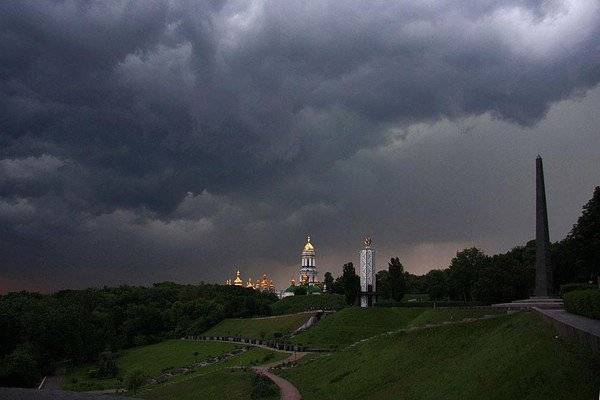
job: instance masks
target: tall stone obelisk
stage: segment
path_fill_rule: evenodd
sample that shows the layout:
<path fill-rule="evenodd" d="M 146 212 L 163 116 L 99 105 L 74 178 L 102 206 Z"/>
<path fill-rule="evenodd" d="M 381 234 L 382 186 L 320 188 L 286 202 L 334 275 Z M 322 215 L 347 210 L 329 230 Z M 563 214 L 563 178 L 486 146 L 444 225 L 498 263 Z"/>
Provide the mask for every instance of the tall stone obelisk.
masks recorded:
<path fill-rule="evenodd" d="M 534 296 L 539 297 L 547 297 L 551 295 L 553 288 L 552 274 L 553 270 L 551 260 L 548 221 L 546 199 L 542 157 L 538 155 L 536 159 L 536 268 Z"/>

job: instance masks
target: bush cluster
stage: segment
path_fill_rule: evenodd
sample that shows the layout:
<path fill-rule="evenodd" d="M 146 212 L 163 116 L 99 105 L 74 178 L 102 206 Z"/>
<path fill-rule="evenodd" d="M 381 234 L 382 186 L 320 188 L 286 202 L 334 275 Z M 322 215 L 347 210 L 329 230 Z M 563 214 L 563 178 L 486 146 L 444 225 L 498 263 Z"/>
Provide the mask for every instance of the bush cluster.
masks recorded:
<path fill-rule="evenodd" d="M 560 295 L 561 297 L 565 294 L 572 291 L 581 290 L 597 289 L 598 287 L 597 285 L 589 283 L 568 283 L 570 284 L 561 285 L 560 290 Z"/>
<path fill-rule="evenodd" d="M 585 290 L 576 290 L 565 293 L 563 297 L 565 308 L 568 312 L 595 319 L 600 319 L 600 290 L 596 289 L 589 289 Z"/>

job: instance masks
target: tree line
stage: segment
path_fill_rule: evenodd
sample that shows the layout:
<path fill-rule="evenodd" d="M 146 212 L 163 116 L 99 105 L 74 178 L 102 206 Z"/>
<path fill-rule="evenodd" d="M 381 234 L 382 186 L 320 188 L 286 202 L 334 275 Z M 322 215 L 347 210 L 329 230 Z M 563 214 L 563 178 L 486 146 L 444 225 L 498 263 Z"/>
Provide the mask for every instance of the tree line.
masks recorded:
<path fill-rule="evenodd" d="M 435 301 L 445 300 L 467 302 L 478 302 L 487 304 L 512 301 L 529 297 L 533 293 L 535 274 L 535 241 L 531 240 L 523 246 L 517 246 L 504 254 L 487 255 L 481 250 L 475 247 L 464 249 L 458 252 L 447 267 L 433 269 L 424 275 L 416 275 L 406 272 L 398 256 L 390 259 L 387 270 L 380 270 L 376 276 L 376 286 L 379 300 L 401 302 L 406 293 L 419 294 L 428 294 L 429 299 Z M 567 236 L 563 239 L 551 245 L 551 257 L 553 261 L 554 291 L 558 293 L 560 286 L 569 283 L 595 282 L 600 285 L 600 187 L 596 187 L 590 200 L 583 208 L 582 214 Z M 348 304 L 356 304 L 361 283 L 352 263 L 346 263 L 343 268 L 343 274 L 334 280 L 331 273 L 327 272 L 324 280 L 326 291 L 344 295 Z"/>
<path fill-rule="evenodd" d="M 147 287 L 124 286 L 112 288 L 77 290 L 66 290 L 47 295 L 27 292 L 10 293 L 0 297 L 0 386 L 15 386 L 30 387 L 38 384 L 41 376 L 52 372 L 59 367 L 92 362 L 104 365 L 103 359 L 111 359 L 110 354 L 125 348 L 154 343 L 167 338 L 174 338 L 202 332 L 226 318 L 267 315 L 271 313 L 270 305 L 278 299 L 274 295 L 240 287 L 204 284 L 196 285 L 182 285 L 166 282 Z"/>

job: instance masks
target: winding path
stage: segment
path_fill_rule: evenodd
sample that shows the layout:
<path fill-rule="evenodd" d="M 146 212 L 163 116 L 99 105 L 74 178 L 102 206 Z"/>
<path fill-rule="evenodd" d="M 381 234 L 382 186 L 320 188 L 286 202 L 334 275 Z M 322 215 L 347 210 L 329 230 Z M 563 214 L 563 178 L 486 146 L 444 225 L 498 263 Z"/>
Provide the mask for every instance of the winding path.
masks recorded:
<path fill-rule="evenodd" d="M 303 357 L 306 353 L 295 353 L 285 359 L 268 364 L 257 366 L 252 368 L 253 372 L 268 378 L 279 387 L 281 395 L 281 400 L 301 400 L 302 398 L 297 388 L 290 382 L 285 379 L 270 372 L 269 369 L 287 363 L 296 361 Z"/>

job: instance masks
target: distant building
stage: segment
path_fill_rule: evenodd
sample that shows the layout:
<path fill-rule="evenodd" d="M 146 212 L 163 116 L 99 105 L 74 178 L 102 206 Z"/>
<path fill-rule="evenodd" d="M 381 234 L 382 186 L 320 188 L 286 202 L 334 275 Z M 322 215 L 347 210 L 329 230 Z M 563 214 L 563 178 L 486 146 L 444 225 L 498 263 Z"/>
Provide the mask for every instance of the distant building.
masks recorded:
<path fill-rule="evenodd" d="M 261 280 L 257 281 L 255 285 L 255 289 L 258 290 L 265 292 L 275 293 L 275 287 L 274 282 L 273 280 L 268 278 L 266 274 L 263 274 L 263 276 Z"/>
<path fill-rule="evenodd" d="M 262 279 L 257 280 L 253 284 L 252 278 L 248 278 L 245 286 L 239 269 L 236 273 L 236 277 L 234 280 L 230 279 L 225 280 L 225 285 L 231 285 L 248 288 L 265 292 L 275 293 L 275 284 L 273 280 L 269 278 L 266 274 L 263 274 Z"/>
<path fill-rule="evenodd" d="M 290 286 L 286 289 L 280 294 L 280 298 L 291 297 L 289 296 L 294 296 L 295 292 L 296 284 L 295 280 L 292 278 L 290 281 Z"/>
<path fill-rule="evenodd" d="M 301 261 L 298 273 L 298 279 L 297 283 L 292 277 L 289 287 L 281 293 L 280 297 L 284 298 L 285 297 L 293 296 L 298 288 L 304 288 L 307 294 L 322 294 L 322 284 L 318 279 L 318 273 L 316 263 L 316 252 L 309 235 L 301 253 Z"/>
<path fill-rule="evenodd" d="M 236 273 L 236 277 L 234 281 L 233 280 L 233 285 L 238 286 L 243 286 L 243 281 L 240 277 L 240 272 L 239 269 Z"/>
<path fill-rule="evenodd" d="M 314 247 L 311 242 L 310 234 L 307 238 L 307 242 L 305 245 L 301 254 L 301 265 L 299 271 L 298 281 L 302 284 L 315 285 L 313 284 L 318 283 L 316 263 L 316 255 Z"/>

